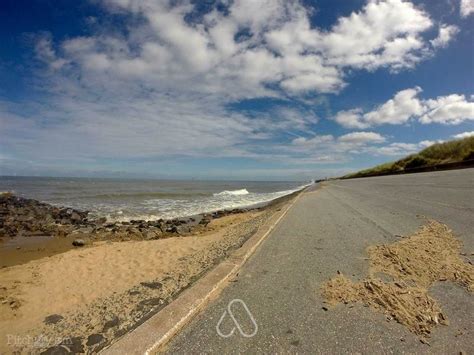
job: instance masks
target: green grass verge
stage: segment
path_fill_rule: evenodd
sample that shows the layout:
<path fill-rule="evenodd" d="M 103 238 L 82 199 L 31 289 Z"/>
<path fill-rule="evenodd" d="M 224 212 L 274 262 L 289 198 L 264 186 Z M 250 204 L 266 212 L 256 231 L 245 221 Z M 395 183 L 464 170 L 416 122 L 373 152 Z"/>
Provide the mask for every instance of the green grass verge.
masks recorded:
<path fill-rule="evenodd" d="M 418 153 L 410 155 L 394 162 L 391 162 L 376 166 L 376 167 L 360 171 L 356 173 L 346 175 L 341 178 L 351 178 L 382 175 L 393 173 L 402 173 L 411 169 L 429 167 L 434 167 L 442 164 L 460 162 L 474 159 L 474 137 L 470 137 L 462 139 L 442 143 L 438 143 L 426 148 Z"/>

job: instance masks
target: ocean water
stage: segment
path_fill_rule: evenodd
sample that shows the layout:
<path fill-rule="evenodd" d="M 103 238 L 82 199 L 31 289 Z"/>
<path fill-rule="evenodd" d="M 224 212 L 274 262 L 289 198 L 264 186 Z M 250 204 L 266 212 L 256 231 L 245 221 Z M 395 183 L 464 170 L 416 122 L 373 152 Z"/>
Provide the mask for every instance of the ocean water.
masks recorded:
<path fill-rule="evenodd" d="M 275 199 L 292 193 L 309 184 L 300 182 L 209 181 L 153 180 L 122 179 L 72 178 L 18 177 L 0 177 L 0 191 L 10 191 L 20 196 L 32 198 L 58 206 L 65 206 L 88 211 L 95 217 L 105 217 L 109 220 L 118 221 L 127 221 L 133 219 L 155 220 L 160 218 L 167 219 L 189 216 L 219 210 L 246 207 L 269 202 Z"/>

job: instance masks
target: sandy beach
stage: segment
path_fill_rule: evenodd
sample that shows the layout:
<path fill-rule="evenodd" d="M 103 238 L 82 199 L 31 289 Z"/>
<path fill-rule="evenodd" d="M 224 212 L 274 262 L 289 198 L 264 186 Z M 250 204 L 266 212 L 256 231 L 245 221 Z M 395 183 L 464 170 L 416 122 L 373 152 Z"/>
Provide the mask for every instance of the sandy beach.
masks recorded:
<path fill-rule="evenodd" d="M 130 224 L 120 225 L 108 225 L 84 232 L 84 226 L 73 227 L 72 233 L 59 237 L 31 236 L 3 237 L 0 246 L 0 256 L 3 264 L 0 274 L 1 285 L 0 292 L 0 353 L 24 352 L 61 351 L 86 352 L 97 351 L 136 326 L 157 312 L 204 273 L 240 246 L 276 211 L 280 209 L 293 196 L 288 196 L 278 200 L 265 207 L 199 216 L 180 223 L 162 221 L 169 228 L 147 241 L 148 231 L 157 229 L 143 221 L 137 221 L 145 227 L 139 229 L 140 233 L 124 233 L 123 228 L 130 228 Z M 74 247 L 71 243 L 79 238 L 85 243 L 83 247 Z"/>

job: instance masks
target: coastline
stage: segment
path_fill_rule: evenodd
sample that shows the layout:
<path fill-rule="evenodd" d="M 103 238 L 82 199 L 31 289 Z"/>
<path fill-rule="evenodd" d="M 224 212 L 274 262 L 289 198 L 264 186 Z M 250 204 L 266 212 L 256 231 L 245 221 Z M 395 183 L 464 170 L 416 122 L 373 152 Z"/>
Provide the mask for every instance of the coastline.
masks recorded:
<path fill-rule="evenodd" d="M 0 193 L 0 211 L 2 218 L 2 225 L 0 225 L 0 268 L 22 264 L 34 260 L 59 254 L 75 248 L 73 242 L 80 239 L 86 247 L 101 241 L 151 240 L 205 233 L 210 221 L 230 215 L 262 210 L 280 202 L 300 192 L 305 188 L 267 202 L 258 203 L 250 206 L 238 208 L 217 210 L 211 212 L 171 219 L 116 221 L 109 221 L 104 218 L 88 219 L 88 211 L 81 211 L 67 207 L 57 207 L 31 199 L 21 197 L 8 193 Z M 6 210 L 12 207 L 15 209 L 8 215 Z M 43 213 L 38 213 L 38 209 L 44 209 Z"/>
<path fill-rule="evenodd" d="M 176 221 L 162 223 L 170 229 L 150 239 L 145 238 L 149 229 L 156 230 L 156 222 L 137 221 L 129 224 L 111 225 L 88 236 L 77 233 L 62 238 L 81 238 L 86 242 L 84 247 L 70 247 L 71 250 L 53 251 L 46 257 L 30 252 L 31 260 L 0 269 L 2 309 L 0 321 L 1 351 L 28 350 L 46 350 L 60 347 L 74 350 L 97 351 L 155 314 L 203 275 L 241 246 L 266 221 L 303 190 L 269 201 L 265 206 L 216 212 L 187 218 L 184 223 Z M 13 348 L 4 343 L 9 334 L 15 334 L 21 337 L 42 335 L 47 341 L 42 344 L 31 344 Z M 141 233 L 124 233 L 123 229 L 131 226 Z M 51 343 L 50 339 L 62 339 L 63 345 Z M 32 236 L 23 238 L 37 238 Z"/>

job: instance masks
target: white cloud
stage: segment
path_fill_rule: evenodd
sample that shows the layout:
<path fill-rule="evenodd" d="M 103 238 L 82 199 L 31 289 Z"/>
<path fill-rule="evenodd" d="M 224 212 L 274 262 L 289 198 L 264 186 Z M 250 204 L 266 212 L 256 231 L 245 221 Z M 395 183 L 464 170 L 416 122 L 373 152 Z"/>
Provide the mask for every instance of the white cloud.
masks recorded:
<path fill-rule="evenodd" d="M 468 99 L 463 95 L 454 94 L 426 100 L 418 98 L 421 88 L 417 87 L 400 91 L 391 99 L 387 101 L 373 110 L 365 113 L 359 108 L 343 111 L 339 111 L 332 119 L 344 127 L 349 128 L 366 128 L 377 125 L 390 124 L 394 125 L 407 123 L 412 119 L 417 119 L 424 124 L 432 123 L 453 124 L 458 124 L 468 120 L 474 120 L 474 101 Z"/>
<path fill-rule="evenodd" d="M 351 128 L 362 129 L 367 128 L 371 125 L 367 122 L 364 122 L 362 116 L 362 109 L 358 108 L 352 110 L 344 111 L 339 111 L 333 119 L 342 126 L 347 128 Z"/>
<path fill-rule="evenodd" d="M 426 35 L 434 25 L 428 13 L 407 1 L 397 0 L 370 0 L 359 10 L 338 19 L 332 27 L 324 30 L 310 23 L 311 10 L 296 1 L 272 0 L 223 2 L 226 12 L 213 7 L 207 14 L 197 14 L 193 3 L 186 1 L 124 0 L 105 0 L 100 3 L 107 15 L 121 14 L 128 31 L 121 31 L 94 21 L 97 31 L 88 36 L 71 38 L 58 42 L 46 35 L 38 37 L 36 45 L 36 57 L 47 65 L 47 75 L 41 75 L 41 90 L 44 100 L 15 104 L 0 104 L 1 141 L 16 156 L 31 159 L 71 160 L 128 159 L 134 158 L 151 159 L 173 155 L 211 156 L 266 157 L 279 150 L 278 139 L 283 135 L 296 135 L 318 121 L 318 117 L 308 110 L 282 107 L 261 115 L 229 109 L 229 105 L 239 100 L 270 97 L 286 100 L 303 100 L 307 94 L 337 93 L 347 85 L 347 72 L 385 68 L 394 72 L 414 66 L 431 55 L 433 50 Z M 324 135 L 293 142 L 287 149 L 301 159 L 328 161 L 334 156 L 368 144 L 380 144 L 385 138 L 373 132 L 357 132 L 338 138 Z M 370 113 L 364 114 L 360 108 L 336 115 L 336 120 L 350 128 L 363 129 L 376 124 L 407 121 L 412 111 L 417 113 L 416 88 L 398 93 L 393 99 Z M 304 147 L 325 147 L 319 156 L 304 154 Z"/>
<path fill-rule="evenodd" d="M 421 90 L 418 86 L 414 88 L 403 90 L 399 92 L 391 99 L 382 105 L 378 107 L 373 111 L 365 113 L 362 120 L 370 125 L 393 124 L 402 124 L 407 122 L 413 116 L 421 114 L 423 110 L 421 103 L 416 97 Z"/>
<path fill-rule="evenodd" d="M 378 149 L 372 153 L 374 153 L 379 155 L 398 156 L 403 156 L 417 152 L 419 150 L 419 146 L 417 144 L 411 143 L 406 143 L 394 142 L 396 143 L 392 143 L 387 146 L 376 148 Z"/>
<path fill-rule="evenodd" d="M 424 140 L 417 143 L 411 143 L 395 142 L 390 144 L 386 146 L 373 148 L 374 147 L 368 147 L 367 151 L 375 155 L 397 156 L 401 157 L 416 153 L 423 149 L 435 144 L 445 142 L 442 140 Z"/>
<path fill-rule="evenodd" d="M 322 43 L 331 62 L 343 66 L 349 65 L 358 68 L 366 68 L 373 70 L 379 67 L 387 66 L 394 70 L 413 66 L 424 57 L 424 40 L 419 35 L 434 25 L 426 12 L 415 7 L 412 3 L 398 0 L 390 0 L 388 1 L 369 1 L 362 11 L 352 13 L 349 17 L 341 18 L 331 32 L 322 37 Z"/>
<path fill-rule="evenodd" d="M 50 35 L 43 33 L 36 38 L 35 49 L 37 59 L 48 64 L 49 68 L 53 70 L 57 70 L 61 68 L 67 64 L 67 60 L 58 57 L 55 51 L 52 47 L 52 40 Z"/>
<path fill-rule="evenodd" d="M 424 140 L 420 142 L 418 144 L 420 148 L 425 148 L 435 144 L 441 143 L 445 142 L 442 140 Z"/>
<path fill-rule="evenodd" d="M 474 135 L 474 131 L 469 131 L 471 132 L 465 132 L 454 135 L 452 137 L 456 139 L 461 139 L 469 137 L 473 137 Z"/>
<path fill-rule="evenodd" d="M 400 0 L 370 1 L 359 11 L 338 19 L 337 23 L 327 31 L 311 26 L 309 19 L 310 11 L 297 1 L 270 0 L 262 1 L 237 0 L 228 5 L 228 11 L 224 12 L 213 9 L 196 22 L 186 21 L 186 16 L 193 13 L 194 6 L 186 2 L 172 6 L 172 2 L 144 0 L 108 0 L 103 3 L 107 11 L 130 13 L 141 16 L 144 20 L 143 24 L 129 27 L 130 33 L 127 37 L 109 32 L 94 36 L 74 38 L 63 42 L 61 46 L 64 60 L 76 64 L 93 75 L 106 75 L 128 79 L 139 79 L 154 87 L 158 86 L 164 89 L 170 86 L 182 90 L 217 92 L 239 97 L 270 95 L 268 84 L 275 84 L 285 91 L 294 94 L 310 91 L 325 93 L 337 92 L 345 86 L 343 69 L 350 68 L 374 70 L 381 67 L 387 67 L 395 71 L 411 67 L 428 56 L 428 42 L 421 35 L 434 25 L 427 13 L 409 2 Z M 443 27 L 443 33 L 452 33 Z M 193 80 L 193 85 L 189 86 L 189 80 Z"/>
<path fill-rule="evenodd" d="M 468 120 L 474 120 L 474 102 L 466 100 L 466 96 L 462 95 L 453 94 L 446 96 L 441 96 L 435 99 L 426 100 L 424 104 L 427 110 L 425 114 L 420 117 L 420 122 L 424 124 L 434 123 L 449 124 L 458 124 Z"/>
<path fill-rule="evenodd" d="M 474 13 L 474 0 L 461 0 L 460 3 L 460 13 L 461 17 L 466 17 L 473 13 Z"/>
<path fill-rule="evenodd" d="M 459 33 L 459 29 L 457 26 L 451 25 L 443 25 L 439 28 L 439 32 L 438 37 L 430 41 L 430 42 L 434 48 L 439 48 L 437 47 L 443 48 L 447 46 L 449 42 L 453 39 L 455 35 Z"/>
<path fill-rule="evenodd" d="M 331 135 L 316 135 L 310 138 L 301 137 L 295 138 L 292 142 L 293 145 L 299 146 L 307 148 L 313 148 L 327 143 L 331 143 L 334 142 L 334 137 Z"/>
<path fill-rule="evenodd" d="M 381 143 L 385 141 L 385 138 L 379 134 L 374 132 L 351 132 L 353 133 L 346 134 L 338 138 L 338 142 L 349 143 L 357 144 L 376 143 Z"/>

